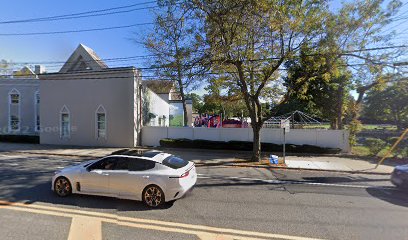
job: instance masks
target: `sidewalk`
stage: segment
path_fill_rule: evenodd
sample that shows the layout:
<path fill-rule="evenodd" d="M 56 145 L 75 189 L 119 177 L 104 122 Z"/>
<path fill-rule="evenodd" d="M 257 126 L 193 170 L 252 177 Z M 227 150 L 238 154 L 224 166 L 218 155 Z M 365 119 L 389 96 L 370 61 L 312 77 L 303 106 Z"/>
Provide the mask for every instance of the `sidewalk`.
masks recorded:
<path fill-rule="evenodd" d="M 356 173 L 389 174 L 394 170 L 393 166 L 382 165 L 375 169 L 376 162 L 364 160 L 348 156 L 333 155 L 303 156 L 286 156 L 286 165 L 272 165 L 249 162 L 251 152 L 241 151 L 215 150 L 191 149 L 183 149 L 170 148 L 161 150 L 180 156 L 189 161 L 193 161 L 199 166 L 225 166 L 248 167 L 278 168 L 302 170 L 334 171 Z M 34 154 L 82 157 L 96 158 L 105 156 L 123 148 L 92 148 L 65 146 L 30 144 L 4 143 L 0 143 L 0 152 L 8 152 L 30 154 Z M 267 159 L 270 153 L 263 153 L 263 159 Z M 148 150 L 152 148 L 139 148 Z"/>
<path fill-rule="evenodd" d="M 50 145 L 30 144 L 12 143 L 8 143 L 0 142 L 0 152 L 9 152 L 31 154 L 37 154 L 52 155 L 67 156 L 90 157 L 94 157 L 96 158 L 105 156 L 123 148 L 98 148 L 84 147 L 68 146 Z"/>

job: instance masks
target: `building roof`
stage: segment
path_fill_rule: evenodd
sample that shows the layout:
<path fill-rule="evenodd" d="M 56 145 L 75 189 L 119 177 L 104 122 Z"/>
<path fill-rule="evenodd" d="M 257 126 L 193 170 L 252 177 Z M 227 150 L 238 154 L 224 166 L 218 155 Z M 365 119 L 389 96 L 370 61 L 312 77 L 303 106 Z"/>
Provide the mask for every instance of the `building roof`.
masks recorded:
<path fill-rule="evenodd" d="M 79 45 L 76 49 L 71 55 L 63 66 L 59 72 L 61 73 L 65 73 L 81 71 L 99 71 L 108 68 L 108 67 L 94 51 L 90 48 L 82 44 L 79 44 Z"/>
<path fill-rule="evenodd" d="M 37 78 L 37 76 L 29 67 L 25 66 L 19 70 L 15 71 L 13 71 L 13 78 Z"/>
<path fill-rule="evenodd" d="M 166 93 L 167 94 L 173 91 L 174 91 L 174 81 L 168 80 L 144 80 L 142 83 L 147 87 L 157 94 L 162 94 Z"/>

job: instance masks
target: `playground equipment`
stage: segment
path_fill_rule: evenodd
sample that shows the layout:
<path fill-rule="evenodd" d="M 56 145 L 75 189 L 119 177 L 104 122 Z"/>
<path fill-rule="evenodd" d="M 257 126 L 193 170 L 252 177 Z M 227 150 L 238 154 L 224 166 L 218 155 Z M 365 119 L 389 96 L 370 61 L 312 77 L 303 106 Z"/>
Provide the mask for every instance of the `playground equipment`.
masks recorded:
<path fill-rule="evenodd" d="M 289 120 L 291 125 L 290 128 L 294 129 L 295 128 L 324 128 L 324 124 L 325 125 L 329 124 L 326 122 L 322 122 L 313 117 L 312 116 L 300 111 L 297 110 L 280 116 L 272 117 L 266 121 L 264 123 L 263 127 L 266 128 L 279 128 L 282 120 Z"/>

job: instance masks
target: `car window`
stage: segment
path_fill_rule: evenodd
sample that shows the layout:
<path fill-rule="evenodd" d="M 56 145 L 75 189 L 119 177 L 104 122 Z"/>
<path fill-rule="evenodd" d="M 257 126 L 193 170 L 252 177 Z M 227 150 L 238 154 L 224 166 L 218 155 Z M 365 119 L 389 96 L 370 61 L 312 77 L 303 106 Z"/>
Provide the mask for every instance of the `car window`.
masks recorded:
<path fill-rule="evenodd" d="M 117 160 L 116 157 L 107 157 L 109 158 L 105 158 L 97 162 L 90 166 L 89 170 L 113 170 L 114 167 Z"/>
<path fill-rule="evenodd" d="M 167 166 L 171 168 L 176 169 L 181 168 L 187 165 L 188 163 L 189 162 L 185 160 L 174 156 L 170 156 L 163 160 L 163 165 Z"/>
<path fill-rule="evenodd" d="M 153 158 L 154 157 L 157 155 L 163 153 L 159 151 L 147 151 L 149 152 L 145 152 L 143 155 L 143 157 Z"/>
<path fill-rule="evenodd" d="M 152 169 L 155 167 L 155 162 L 153 161 L 141 159 L 136 158 L 132 158 L 130 159 L 129 160 L 129 170 L 132 171 L 144 171 Z"/>
<path fill-rule="evenodd" d="M 120 157 L 119 159 L 118 157 L 115 165 L 114 170 L 129 170 L 129 162 L 128 158 Z"/>

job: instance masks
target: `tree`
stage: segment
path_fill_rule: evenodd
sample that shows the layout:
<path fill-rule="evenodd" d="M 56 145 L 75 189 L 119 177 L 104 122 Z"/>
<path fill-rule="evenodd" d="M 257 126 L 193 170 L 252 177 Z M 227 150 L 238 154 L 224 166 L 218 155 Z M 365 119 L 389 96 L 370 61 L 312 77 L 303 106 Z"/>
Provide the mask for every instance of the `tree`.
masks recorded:
<path fill-rule="evenodd" d="M 202 110 L 204 105 L 203 100 L 201 96 L 195 93 L 188 93 L 190 94 L 186 94 L 186 98 L 189 99 L 193 100 L 192 101 L 193 112 L 202 113 Z"/>
<path fill-rule="evenodd" d="M 155 73 L 159 79 L 169 79 L 174 81 L 180 94 L 184 113 L 184 126 L 187 126 L 188 120 L 186 105 L 186 94 L 198 87 L 204 75 L 204 64 L 198 65 L 201 59 L 201 48 L 203 43 L 197 23 L 191 20 L 191 10 L 182 2 L 174 0 L 159 0 L 158 4 L 162 10 L 156 13 L 154 31 L 148 35 L 144 42 L 146 49 L 153 55 L 152 64 Z"/>
<path fill-rule="evenodd" d="M 357 92 L 358 96 L 354 103 L 354 106 L 349 109 L 355 109 L 351 121 L 357 121 L 361 107 L 362 101 L 366 92 L 375 87 L 382 85 L 391 80 L 387 72 L 393 71 L 393 67 L 390 63 L 396 59 L 407 50 L 396 46 L 391 41 L 395 33 L 392 31 L 384 31 L 384 27 L 393 22 L 393 16 L 397 13 L 401 6 L 400 0 L 392 0 L 386 5 L 384 0 L 360 0 L 351 2 L 345 3 L 337 13 L 331 13 L 327 20 L 325 31 L 325 36 L 321 45 L 333 58 L 333 62 L 340 58 L 344 63 L 352 72 L 353 77 L 351 83 L 353 89 Z"/>
<path fill-rule="evenodd" d="M 194 0 L 194 5 L 199 10 L 197 14 L 205 21 L 206 37 L 209 47 L 208 56 L 213 64 L 212 71 L 216 72 L 222 80 L 221 85 L 229 92 L 239 91 L 244 101 L 250 117 L 253 131 L 253 148 L 252 161 L 259 161 L 261 149 L 260 138 L 260 131 L 264 121 L 270 118 L 270 109 L 264 109 L 262 102 L 278 101 L 278 91 L 276 87 L 280 74 L 280 69 L 283 63 L 295 55 L 299 50 L 300 46 L 306 42 L 312 42 L 319 37 L 320 31 L 326 15 L 327 4 L 325 0 L 288 1 L 274 0 L 238 0 L 221 0 L 217 1 L 203 0 Z"/>
<path fill-rule="evenodd" d="M 305 44 L 301 49 L 299 56 L 286 62 L 285 66 L 288 70 L 287 75 L 283 77 L 284 85 L 288 90 L 288 101 L 282 105 L 278 106 L 279 110 L 290 109 L 290 111 L 298 110 L 302 110 L 317 116 L 322 119 L 330 120 L 332 129 L 341 129 L 345 110 L 344 103 L 348 101 L 350 80 L 351 75 L 340 58 L 333 62 L 332 56 L 318 51 L 320 49 L 312 49 Z"/>
<path fill-rule="evenodd" d="M 375 90 L 369 91 L 364 101 L 363 116 L 366 118 L 374 119 L 374 120 L 392 123 L 396 125 L 399 130 L 408 127 L 408 81 L 397 81 L 388 86 L 383 90 Z"/>

